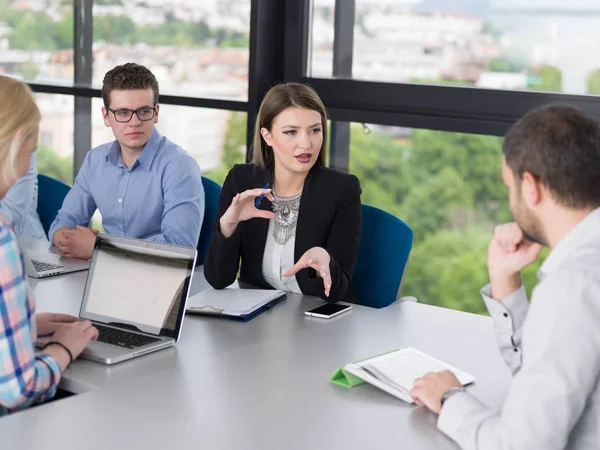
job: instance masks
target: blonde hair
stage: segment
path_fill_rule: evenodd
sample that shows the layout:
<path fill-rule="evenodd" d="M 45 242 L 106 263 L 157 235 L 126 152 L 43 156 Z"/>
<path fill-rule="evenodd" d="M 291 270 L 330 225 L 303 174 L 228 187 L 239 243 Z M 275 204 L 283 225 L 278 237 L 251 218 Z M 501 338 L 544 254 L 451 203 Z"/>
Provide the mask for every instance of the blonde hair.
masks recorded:
<path fill-rule="evenodd" d="M 33 97 L 32 92 L 28 85 L 14 78 L 0 75 L 0 175 L 5 183 L 12 184 L 19 176 L 16 165 L 17 155 L 25 140 L 29 138 L 35 133 L 41 119 L 41 115 Z M 17 133 L 22 129 L 23 133 Z"/>
<path fill-rule="evenodd" d="M 265 128 L 270 131 L 274 120 L 279 114 L 288 108 L 293 107 L 297 107 L 309 109 L 316 111 L 321 115 L 323 142 L 317 161 L 320 165 L 325 165 L 327 150 L 327 115 L 325 107 L 322 101 L 314 89 L 305 84 L 295 83 L 283 83 L 275 86 L 268 91 L 261 104 L 256 121 L 254 137 L 253 142 L 252 163 L 257 166 L 264 168 L 274 168 L 274 158 L 273 151 L 267 144 L 261 134 L 261 129 Z"/>

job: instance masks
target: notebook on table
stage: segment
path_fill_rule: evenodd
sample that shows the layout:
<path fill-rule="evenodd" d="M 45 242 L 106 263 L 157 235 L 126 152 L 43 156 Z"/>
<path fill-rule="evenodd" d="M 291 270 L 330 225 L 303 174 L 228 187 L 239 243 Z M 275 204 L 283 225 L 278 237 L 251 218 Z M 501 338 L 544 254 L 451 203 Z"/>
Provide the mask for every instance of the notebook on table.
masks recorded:
<path fill-rule="evenodd" d="M 208 315 L 240 320 L 244 321 L 248 321 L 286 298 L 286 293 L 278 290 L 250 289 L 240 289 L 231 287 L 219 290 L 210 288 L 188 298 L 186 313 Z"/>
<path fill-rule="evenodd" d="M 346 365 L 338 369 L 330 381 L 336 384 L 346 387 L 353 387 L 366 382 L 381 389 L 398 398 L 409 403 L 414 403 L 410 393 L 413 387 L 414 380 L 428 373 L 449 370 L 454 374 L 463 385 L 468 385 L 476 380 L 474 376 L 458 369 L 451 365 L 414 348 L 408 347 Z"/>

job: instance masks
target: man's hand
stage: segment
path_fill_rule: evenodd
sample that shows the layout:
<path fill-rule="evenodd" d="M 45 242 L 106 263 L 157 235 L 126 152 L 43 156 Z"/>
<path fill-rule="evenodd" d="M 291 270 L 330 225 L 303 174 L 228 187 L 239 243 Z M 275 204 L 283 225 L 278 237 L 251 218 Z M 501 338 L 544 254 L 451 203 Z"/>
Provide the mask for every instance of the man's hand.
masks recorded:
<path fill-rule="evenodd" d="M 433 372 L 415 380 L 413 388 L 410 393 L 413 399 L 418 406 L 425 406 L 434 413 L 439 414 L 441 410 L 441 399 L 444 394 L 453 387 L 462 387 L 462 385 L 451 371 L 446 370 L 438 373 Z"/>
<path fill-rule="evenodd" d="M 55 244 L 59 251 L 65 256 L 86 260 L 91 258 L 95 242 L 96 236 L 100 231 L 84 227 L 78 225 L 75 229 L 68 227 L 60 228 L 54 235 Z"/>
<path fill-rule="evenodd" d="M 521 284 L 520 273 L 522 269 L 536 261 L 542 249 L 540 244 L 527 240 L 519 226 L 515 222 L 497 226 L 489 246 L 488 253 L 488 268 L 491 284 L 492 296 L 497 300 L 501 300 L 505 297 L 519 288 Z"/>
<path fill-rule="evenodd" d="M 55 333 L 58 328 L 63 324 L 76 322 L 80 320 L 79 318 L 69 315 L 65 314 L 47 313 L 37 313 L 35 317 L 36 321 L 37 331 L 37 336 L 46 336 Z"/>
<path fill-rule="evenodd" d="M 61 243 L 64 239 L 63 232 L 69 230 L 73 230 L 73 228 L 68 226 L 67 227 L 63 227 L 59 229 L 54 233 L 53 240 L 54 245 L 60 250 Z"/>

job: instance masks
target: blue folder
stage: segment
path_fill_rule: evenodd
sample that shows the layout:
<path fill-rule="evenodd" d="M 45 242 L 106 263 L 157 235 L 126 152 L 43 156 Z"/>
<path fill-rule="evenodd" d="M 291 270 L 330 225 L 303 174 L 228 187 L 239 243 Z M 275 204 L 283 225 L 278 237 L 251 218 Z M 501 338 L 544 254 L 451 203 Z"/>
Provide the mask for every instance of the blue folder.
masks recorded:
<path fill-rule="evenodd" d="M 218 307 L 206 305 L 207 306 L 198 307 L 188 306 L 186 313 L 190 314 L 207 316 L 211 317 L 227 319 L 245 322 L 247 322 L 251 320 L 282 301 L 287 297 L 287 293 L 282 293 L 258 308 L 253 310 L 246 314 L 229 314 L 223 309 L 219 309 Z"/>

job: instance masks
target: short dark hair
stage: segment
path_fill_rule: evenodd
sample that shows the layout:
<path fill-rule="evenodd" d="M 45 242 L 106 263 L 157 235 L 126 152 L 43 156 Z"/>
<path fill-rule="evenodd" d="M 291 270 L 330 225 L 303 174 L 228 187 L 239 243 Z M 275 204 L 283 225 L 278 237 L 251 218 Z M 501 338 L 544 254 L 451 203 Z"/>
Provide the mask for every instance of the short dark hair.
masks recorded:
<path fill-rule="evenodd" d="M 114 90 L 121 90 L 152 89 L 154 96 L 154 105 L 158 104 L 159 92 L 159 88 L 158 83 L 153 73 L 148 69 L 145 66 L 130 62 L 115 67 L 106 73 L 103 80 L 102 91 L 102 96 L 105 107 L 110 107 L 110 93 Z"/>
<path fill-rule="evenodd" d="M 600 127 L 594 119 L 578 109 L 565 105 L 547 105 L 532 110 L 511 127 L 504 140 L 503 149 L 506 163 L 516 176 L 518 180 L 522 180 L 523 174 L 527 171 L 540 180 L 543 185 L 552 193 L 558 203 L 566 207 L 580 209 L 600 206 Z"/>

